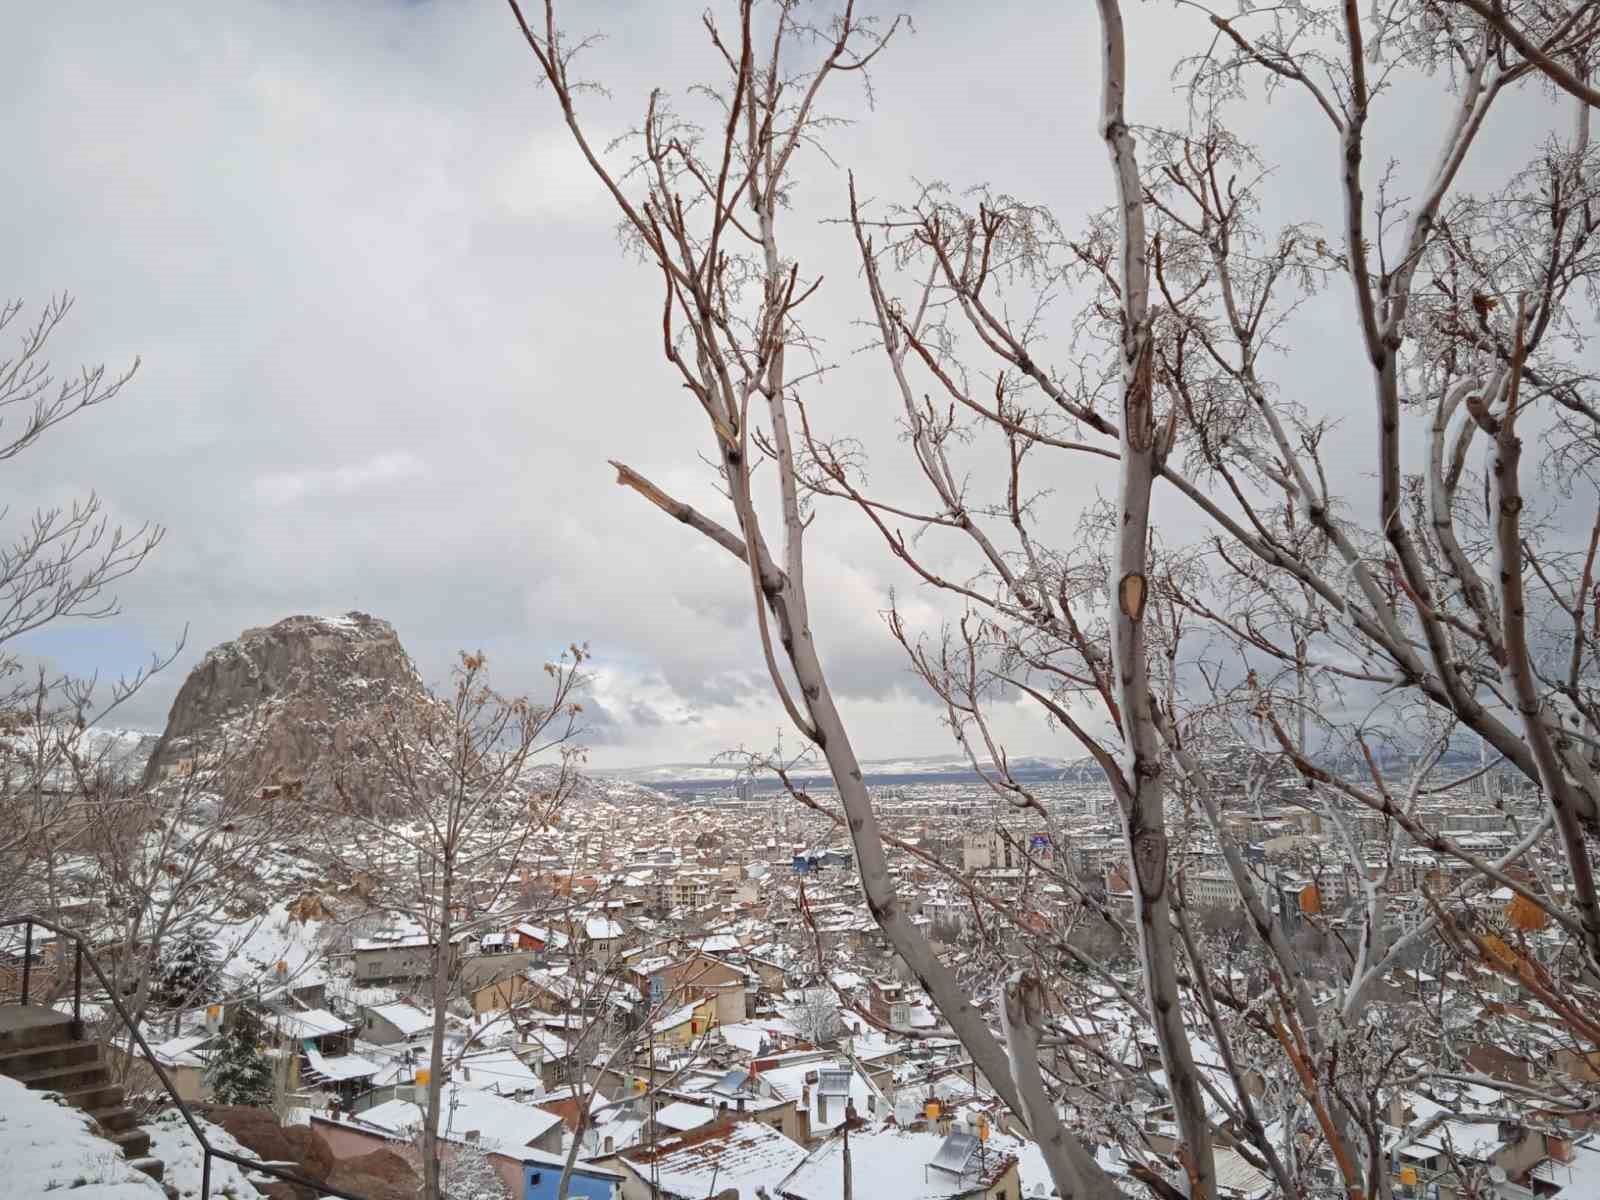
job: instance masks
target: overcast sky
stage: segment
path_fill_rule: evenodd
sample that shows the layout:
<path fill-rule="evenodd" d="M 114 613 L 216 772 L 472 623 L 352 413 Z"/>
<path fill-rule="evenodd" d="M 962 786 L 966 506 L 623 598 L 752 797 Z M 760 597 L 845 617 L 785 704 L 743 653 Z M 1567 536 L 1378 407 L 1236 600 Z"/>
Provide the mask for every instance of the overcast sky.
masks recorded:
<path fill-rule="evenodd" d="M 144 360 L 135 384 L 113 405 L 68 424 L 6 469 L 8 502 L 23 509 L 97 489 L 119 520 L 165 524 L 166 543 L 122 592 L 121 617 L 32 637 L 24 649 L 70 669 L 125 670 L 189 630 L 186 653 L 130 714 L 134 723 L 158 729 L 183 674 L 209 645 L 290 614 L 362 610 L 391 620 L 427 677 L 442 679 L 457 648 L 484 648 L 503 687 L 538 690 L 541 660 L 571 640 L 588 640 L 596 654 L 594 761 L 605 766 L 701 758 L 736 745 L 770 746 L 782 718 L 762 675 L 743 570 L 614 484 L 606 459 L 619 458 L 712 508 L 703 423 L 658 357 L 660 291 L 654 274 L 619 254 L 610 207 L 570 144 L 504 5 L 495 0 L 262 2 L 53 0 L 8 11 L 0 131 L 9 178 L 0 238 L 5 292 L 35 304 L 65 288 L 78 306 L 53 348 L 55 362 Z M 828 277 L 813 309 L 839 371 L 811 397 L 818 423 L 865 439 L 879 480 L 896 484 L 893 395 L 849 322 L 864 310 L 845 229 L 818 220 L 842 212 L 847 167 L 872 197 L 910 197 L 918 180 L 984 183 L 1051 204 L 1068 224 L 1111 197 L 1095 123 L 1099 82 L 1091 4 L 986 5 L 911 2 L 917 28 L 881 61 L 874 112 L 851 80 L 833 92 L 831 110 L 857 120 L 830 142 L 838 165 L 808 158 L 785 249 Z M 825 508 L 812 534 L 813 626 L 865 758 L 954 750 L 935 709 L 919 696 L 879 616 L 895 586 L 915 618 L 936 616 L 853 513 Z M 631 124 L 654 84 L 679 93 L 708 62 L 696 2 L 567 3 L 567 25 L 611 35 L 588 62 L 612 93 L 583 103 L 599 144 Z M 1244 132 L 1265 142 L 1296 217 L 1337 221 L 1337 146 L 1301 103 L 1287 99 L 1239 114 Z M 1133 4 L 1135 120 L 1178 114 L 1168 77 L 1178 45 L 1201 30 L 1192 11 Z M 1343 292 L 1302 320 L 1308 387 L 1364 416 L 1359 357 L 1317 332 L 1345 312 Z M 1525 147 L 1543 104 L 1497 113 L 1473 168 L 1493 180 Z M 1072 754 L 1030 709 L 1000 714 L 1014 751 Z M 1066 515 L 1104 480 L 1078 469 L 1051 483 Z M 1431 146 L 1443 121 L 1399 122 L 1394 153 Z"/>

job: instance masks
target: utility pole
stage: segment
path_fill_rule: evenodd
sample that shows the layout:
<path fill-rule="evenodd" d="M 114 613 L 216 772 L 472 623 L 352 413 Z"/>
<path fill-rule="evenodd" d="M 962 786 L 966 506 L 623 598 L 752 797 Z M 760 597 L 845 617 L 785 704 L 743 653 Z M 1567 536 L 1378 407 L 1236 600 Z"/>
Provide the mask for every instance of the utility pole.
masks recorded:
<path fill-rule="evenodd" d="M 842 1200 L 853 1200 L 853 1181 L 849 1142 L 849 1131 L 857 1116 L 852 1099 L 847 1097 L 843 1127 L 842 1146 L 843 1177 L 842 1186 Z"/>

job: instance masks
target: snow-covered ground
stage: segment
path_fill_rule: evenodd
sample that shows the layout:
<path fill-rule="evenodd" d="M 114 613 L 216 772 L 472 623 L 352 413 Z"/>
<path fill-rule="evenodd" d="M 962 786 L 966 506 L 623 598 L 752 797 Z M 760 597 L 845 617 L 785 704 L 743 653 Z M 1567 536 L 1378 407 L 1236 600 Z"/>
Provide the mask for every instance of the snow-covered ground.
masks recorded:
<path fill-rule="evenodd" d="M 29 1200 L 69 1189 L 73 1200 L 165 1200 L 163 1189 L 154 1181 L 131 1166 L 113 1144 L 90 1132 L 91 1119 L 79 1110 L 59 1104 L 42 1093 L 33 1092 L 8 1077 L 0 1076 L 0 1192 L 9 1200 Z M 254 1200 L 254 1190 L 240 1200 Z"/>
<path fill-rule="evenodd" d="M 197 1197 L 201 1194 L 203 1154 L 188 1125 L 176 1110 L 170 1110 L 142 1127 L 151 1136 L 151 1154 L 165 1162 L 165 1181 L 175 1187 L 181 1200 Z M 213 1158 L 211 1176 L 211 1196 L 238 1200 L 260 1200 L 260 1193 L 248 1180 L 244 1171 L 232 1162 Z M 223 1129 L 202 1119 L 198 1122 L 214 1148 L 249 1157 L 255 1157 Z"/>

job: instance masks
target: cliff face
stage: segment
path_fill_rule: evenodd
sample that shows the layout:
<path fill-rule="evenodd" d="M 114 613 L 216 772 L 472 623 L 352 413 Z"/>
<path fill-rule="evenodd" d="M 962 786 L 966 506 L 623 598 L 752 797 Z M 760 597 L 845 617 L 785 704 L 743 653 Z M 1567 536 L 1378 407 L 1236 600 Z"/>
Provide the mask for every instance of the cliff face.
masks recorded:
<path fill-rule="evenodd" d="M 268 627 L 245 630 L 237 639 L 214 647 L 190 673 L 175 699 L 163 734 L 149 761 L 146 778 L 150 783 L 207 756 L 251 746 L 252 773 L 261 778 L 301 782 L 306 801 L 332 803 L 334 770 L 342 770 L 348 803 L 370 812 L 377 797 L 375 772 L 351 753 L 361 724 L 388 703 L 400 707 L 424 701 L 427 691 L 389 622 L 352 611 L 339 617 L 291 616 Z"/>

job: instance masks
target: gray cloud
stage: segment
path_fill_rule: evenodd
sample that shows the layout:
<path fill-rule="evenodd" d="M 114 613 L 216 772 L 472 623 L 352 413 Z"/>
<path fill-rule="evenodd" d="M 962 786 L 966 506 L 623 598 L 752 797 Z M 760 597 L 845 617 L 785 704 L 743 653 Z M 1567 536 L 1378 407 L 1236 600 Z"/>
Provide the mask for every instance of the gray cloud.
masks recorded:
<path fill-rule="evenodd" d="M 606 458 L 624 458 L 683 496 L 718 511 L 692 407 L 657 358 L 660 292 L 653 274 L 619 253 L 610 209 L 567 138 L 501 5 L 160 0 L 131 7 L 62 0 L 8 14 L 9 60 L 0 130 L 13 180 L 0 239 L 11 293 L 34 299 L 67 288 L 80 300 L 54 361 L 145 359 L 137 383 L 113 406 L 59 429 L 42 448 L 6 466 L 12 499 L 26 503 L 97 487 L 121 519 L 165 523 L 170 537 L 146 570 L 122 589 L 126 610 L 109 631 L 52 633 L 28 648 L 69 664 L 102 655 L 116 668 L 192 629 L 178 670 L 143 697 L 134 718 L 158 726 L 184 669 L 210 644 L 293 612 L 360 608 L 392 619 L 427 675 L 441 678 L 460 647 L 487 649 L 503 686 L 538 690 L 541 662 L 573 639 L 594 644 L 599 672 L 591 723 L 602 763 L 698 757 L 740 742 L 769 743 L 782 718 L 761 671 L 743 570 L 613 485 Z M 838 371 L 810 400 L 819 426 L 861 437 L 874 452 L 874 484 L 917 496 L 894 437 L 893 401 L 852 320 L 864 306 L 845 231 L 819 221 L 842 211 L 845 166 L 872 197 L 906 197 L 914 179 L 985 182 L 1050 202 L 1068 222 L 1111 197 L 1094 121 L 1099 85 L 1092 11 L 1044 3 L 998 6 L 975 22 L 969 4 L 917 5 L 918 33 L 882 60 L 873 111 L 850 82 L 833 95 L 833 110 L 855 119 L 832 143 L 839 168 L 812 157 L 789 225 L 791 250 L 828 279 L 815 321 Z M 864 746 L 884 755 L 950 748 L 936 711 L 917 694 L 877 614 L 895 586 L 930 626 L 941 614 L 853 513 L 829 509 L 813 531 L 814 629 Z M 567 4 L 570 19 L 611 35 L 590 60 L 614 95 L 584 100 L 598 144 L 631 125 L 656 82 L 682 91 L 706 56 L 698 21 L 678 5 Z M 1287 101 L 1240 115 L 1283 165 L 1278 192 L 1330 224 L 1338 219 L 1334 147 L 1298 105 Z M 1166 77 L 1180 23 L 1167 8 L 1130 7 L 1141 64 L 1129 104 L 1151 120 L 1182 111 Z M 1320 348 L 1312 398 L 1359 394 L 1360 357 Z M 1058 530 L 1109 475 L 1092 467 L 1054 481 L 1049 516 Z M 999 718 L 1021 752 L 1061 750 L 1036 715 L 1012 705 Z M 1471 165 L 1490 180 L 1524 142 L 1512 110 Z M 1424 126 L 1399 133 L 1392 152 L 1408 156 L 1437 132 Z M 1339 295 L 1308 309 L 1308 320 L 1337 319 Z M 958 572 L 962 559 L 930 543 L 935 560 Z"/>

